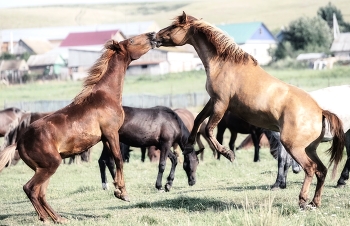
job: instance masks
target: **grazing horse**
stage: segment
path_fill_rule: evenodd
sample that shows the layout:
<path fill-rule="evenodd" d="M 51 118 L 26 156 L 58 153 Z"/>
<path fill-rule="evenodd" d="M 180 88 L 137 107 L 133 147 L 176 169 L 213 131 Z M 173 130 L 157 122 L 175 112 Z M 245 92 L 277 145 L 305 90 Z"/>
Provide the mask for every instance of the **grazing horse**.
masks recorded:
<path fill-rule="evenodd" d="M 10 128 L 10 124 L 14 122 L 15 121 L 19 122 L 19 121 L 25 113 L 25 112 L 17 108 L 11 107 L 12 108 L 7 108 L 0 111 L 0 137 L 4 137 L 7 132 Z"/>
<path fill-rule="evenodd" d="M 350 161 L 350 106 L 343 103 L 339 97 L 350 96 L 350 85 L 344 85 L 340 86 L 334 86 L 316 90 L 309 93 L 317 102 L 323 109 L 329 110 L 335 113 L 339 117 L 343 124 L 343 130 L 345 133 L 345 144 L 347 155 L 347 160 L 337 183 L 337 187 L 341 187 L 345 186 L 346 182 L 345 181 L 349 179 Z M 291 166 L 288 161 L 292 158 L 283 147 L 279 150 L 278 161 L 278 170 L 277 177 L 272 189 L 285 188 L 286 186 L 287 169 Z M 326 132 L 324 138 L 323 136 L 322 142 L 326 142 L 332 140 L 333 138 L 329 128 L 326 126 Z M 280 138 L 280 134 L 276 132 L 275 136 L 278 142 Z"/>
<path fill-rule="evenodd" d="M 321 108 L 317 103 L 308 93 L 297 87 L 288 84 L 272 76 L 259 66 L 256 59 L 245 51 L 221 30 L 206 22 L 184 13 L 175 18 L 174 22 L 169 26 L 160 30 L 156 36 L 157 46 L 181 46 L 187 44 L 192 45 L 203 63 L 207 75 L 206 84 L 206 89 L 210 97 L 208 102 L 196 118 L 193 129 L 188 140 L 189 146 L 193 146 L 198 128 L 205 118 L 210 117 L 206 129 L 209 139 L 217 151 L 233 162 L 235 156 L 233 151 L 221 145 L 214 137 L 213 131 L 227 110 L 251 124 L 263 128 L 281 132 L 281 141 L 288 152 L 303 168 L 305 172 L 305 179 L 299 197 L 299 206 L 304 209 L 307 205 L 309 188 L 315 173 L 317 178 L 317 182 L 314 196 L 309 205 L 316 207 L 321 206 L 321 197 L 327 172 L 326 168 L 317 155 L 316 149 L 324 135 L 325 119 L 329 122 L 334 136 L 331 148 L 329 149 L 330 157 L 330 164 L 334 163 L 333 176 L 335 175 L 338 164 L 341 160 L 344 144 L 344 135 L 341 122 L 335 114 Z M 194 151 L 191 147 L 189 151 L 185 150 L 185 155 Z M 197 168 L 189 163 L 189 168 Z"/>
<path fill-rule="evenodd" d="M 100 141 L 109 145 L 116 164 L 117 172 L 114 178 L 115 189 L 114 194 L 116 197 L 125 201 L 129 201 L 125 185 L 123 170 L 123 164 L 120 151 L 118 131 L 124 120 L 124 112 L 121 104 L 124 78 L 127 68 L 132 61 L 139 58 L 155 46 L 154 38 L 155 33 L 142 34 L 119 42 L 112 40 L 107 41 L 103 52 L 101 56 L 90 69 L 84 83 L 84 88 L 74 99 L 71 104 L 45 117 L 39 119 L 31 124 L 26 131 L 22 134 L 17 143 L 17 149 L 22 160 L 31 168 L 35 171 L 34 175 L 23 187 L 24 191 L 33 205 L 38 215 L 40 220 L 46 222 L 48 217 L 51 217 L 53 221 L 58 223 L 67 221 L 57 213 L 53 209 L 46 201 L 46 190 L 49 182 L 49 178 L 53 175 L 61 163 L 63 159 L 79 153 L 91 147 Z"/>
<path fill-rule="evenodd" d="M 217 126 L 217 133 L 216 138 L 220 144 L 223 144 L 223 137 L 224 133 L 227 128 L 230 130 L 231 134 L 229 145 L 230 150 L 234 151 L 234 144 L 237 137 L 237 133 L 248 134 L 250 134 L 252 138 L 254 146 L 254 162 L 260 161 L 259 152 L 260 146 L 259 144 L 260 138 L 263 133 L 261 128 L 250 124 L 228 111 L 226 111 L 223 117 Z M 220 153 L 217 154 L 217 159 L 220 159 Z"/>
<path fill-rule="evenodd" d="M 171 189 L 175 175 L 175 171 L 177 163 L 177 156 L 171 151 L 171 147 L 178 143 L 182 151 L 187 143 L 187 139 L 190 133 L 182 120 L 174 111 L 169 108 L 161 106 L 158 106 L 150 108 L 136 108 L 124 106 L 123 107 L 125 118 L 123 123 L 119 130 L 119 141 L 127 145 L 134 147 L 147 147 L 154 146 L 160 150 L 160 155 L 158 169 L 158 173 L 155 186 L 157 190 L 162 190 L 162 177 L 165 169 L 167 156 L 172 161 L 171 169 L 164 188 L 167 193 Z M 104 147 L 99 162 L 100 166 L 101 178 L 105 175 L 105 167 L 100 165 L 106 164 L 113 177 L 114 171 L 111 165 L 111 161 L 108 161 L 108 147 Z M 195 182 L 188 172 L 188 181 L 189 185 L 193 185 Z M 102 179 L 102 184 L 107 182 Z"/>

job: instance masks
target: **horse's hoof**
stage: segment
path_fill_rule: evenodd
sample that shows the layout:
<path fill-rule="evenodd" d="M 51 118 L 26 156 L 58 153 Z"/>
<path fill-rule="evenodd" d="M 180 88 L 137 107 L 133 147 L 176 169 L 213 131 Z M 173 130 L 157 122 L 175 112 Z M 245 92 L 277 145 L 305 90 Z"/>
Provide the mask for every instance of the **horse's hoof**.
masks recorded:
<path fill-rule="evenodd" d="M 65 224 L 69 222 L 69 220 L 67 218 L 61 217 L 55 222 L 61 224 Z"/>
<path fill-rule="evenodd" d="M 234 152 L 229 149 L 225 147 L 224 146 L 223 151 L 222 155 L 223 155 L 229 160 L 232 162 L 234 161 L 235 157 Z"/>
<path fill-rule="evenodd" d="M 345 184 L 337 184 L 336 188 L 344 188 L 345 186 Z"/>
<path fill-rule="evenodd" d="M 129 202 L 130 202 L 128 197 L 127 194 L 122 194 L 122 192 L 118 189 L 117 188 L 114 192 L 115 197 L 124 201 Z"/>
<path fill-rule="evenodd" d="M 104 190 L 108 190 L 109 188 L 107 183 L 102 183 L 102 189 Z"/>
<path fill-rule="evenodd" d="M 161 193 L 165 192 L 163 188 L 159 188 L 158 191 L 160 193 Z"/>
<path fill-rule="evenodd" d="M 165 191 L 168 192 L 170 191 L 172 186 L 170 184 L 166 184 L 165 187 Z"/>
<path fill-rule="evenodd" d="M 272 186 L 271 189 L 271 191 L 275 191 L 279 190 L 279 187 L 277 186 Z"/>

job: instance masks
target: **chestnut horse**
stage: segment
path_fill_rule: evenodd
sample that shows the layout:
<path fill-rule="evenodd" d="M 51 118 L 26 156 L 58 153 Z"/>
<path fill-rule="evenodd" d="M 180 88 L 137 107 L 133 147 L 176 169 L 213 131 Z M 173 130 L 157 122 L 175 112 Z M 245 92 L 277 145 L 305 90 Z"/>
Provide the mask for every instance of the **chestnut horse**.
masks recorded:
<path fill-rule="evenodd" d="M 299 197 L 299 204 L 300 208 L 306 208 L 309 189 L 314 175 L 316 174 L 317 182 L 314 196 L 309 205 L 316 207 L 321 206 L 321 197 L 327 172 L 327 169 L 318 157 L 316 150 L 324 134 L 325 117 L 330 124 L 334 137 L 330 150 L 330 164 L 334 163 L 333 176 L 335 176 L 337 166 L 342 157 L 344 145 L 344 134 L 341 121 L 335 114 L 321 108 L 309 94 L 301 89 L 279 80 L 269 74 L 259 66 L 256 59 L 245 51 L 221 30 L 206 22 L 184 13 L 175 18 L 174 22 L 169 26 L 160 30 L 156 36 L 157 46 L 181 46 L 187 44 L 192 45 L 203 63 L 207 75 L 206 84 L 206 89 L 210 97 L 209 101 L 195 119 L 194 127 L 188 140 L 189 146 L 194 144 L 197 131 L 201 123 L 206 118 L 210 116 L 206 130 L 210 140 L 216 150 L 230 160 L 234 160 L 234 152 L 223 146 L 214 138 L 213 131 L 227 110 L 251 124 L 259 127 L 281 132 L 281 141 L 288 152 L 303 168 L 305 172 L 305 179 Z M 192 148 L 184 153 L 193 151 Z"/>
<path fill-rule="evenodd" d="M 33 205 L 41 221 L 47 221 L 48 215 L 56 223 L 67 221 L 52 209 L 46 200 L 46 190 L 49 182 L 49 178 L 53 175 L 63 159 L 79 153 L 91 147 L 100 141 L 109 145 L 116 164 L 117 172 L 114 179 L 115 189 L 114 194 L 116 197 L 125 201 L 129 201 L 125 185 L 123 171 L 123 164 L 119 144 L 119 136 L 118 131 L 124 120 L 124 114 L 121 103 L 122 99 L 123 84 L 126 70 L 131 61 L 136 60 L 155 46 L 154 37 L 156 33 L 151 33 L 143 34 L 118 42 L 111 40 L 106 42 L 104 51 L 101 56 L 90 69 L 84 83 L 84 89 L 76 96 L 71 104 L 55 112 L 32 123 L 19 139 L 17 143 L 17 149 L 22 160 L 31 168 L 35 171 L 34 175 L 23 187 L 26 194 Z"/>

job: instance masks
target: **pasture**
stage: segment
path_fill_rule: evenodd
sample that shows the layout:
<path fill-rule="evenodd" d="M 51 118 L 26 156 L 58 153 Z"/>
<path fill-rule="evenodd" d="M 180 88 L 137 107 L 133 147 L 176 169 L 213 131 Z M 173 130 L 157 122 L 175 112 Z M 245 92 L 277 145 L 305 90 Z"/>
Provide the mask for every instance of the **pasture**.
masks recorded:
<path fill-rule="evenodd" d="M 187 177 L 180 163 L 178 165 L 172 190 L 167 193 L 160 193 L 154 187 L 158 169 L 157 164 L 147 161 L 143 164 L 140 159 L 140 150 L 135 148 L 130 157 L 130 162 L 124 165 L 126 186 L 131 202 L 127 203 L 115 198 L 112 190 L 102 190 L 97 160 L 103 147 L 99 144 L 93 148 L 91 162 L 71 165 L 62 164 L 52 178 L 49 185 L 47 198 L 51 205 L 65 217 L 69 219 L 68 225 L 193 225 L 330 225 L 346 225 L 349 219 L 350 203 L 350 193 L 348 185 L 343 189 L 333 188 L 337 184 L 327 176 L 321 208 L 314 210 L 300 211 L 298 205 L 298 196 L 304 175 L 304 173 L 294 174 L 290 172 L 286 190 L 270 191 L 269 187 L 274 181 L 277 171 L 277 162 L 270 154 L 268 149 L 261 149 L 261 162 L 253 163 L 253 149 L 238 151 L 236 160 L 232 163 L 225 159 L 218 161 L 213 158 L 207 147 L 205 154 L 204 161 L 199 164 L 197 172 L 197 184 L 189 188 L 187 182 Z M 37 215 L 22 189 L 23 184 L 34 174 L 21 160 L 16 166 L 4 169 L 0 175 L 1 180 L 0 189 L 0 225 L 42 225 L 37 219 Z M 328 157 L 324 153 L 330 144 L 324 143 L 319 146 L 318 152 L 324 161 L 328 163 Z M 168 174 L 170 167 L 170 160 L 164 173 Z M 112 189 L 111 178 L 108 174 L 109 185 Z M 237 145 L 243 137 L 239 136 Z M 314 182 L 310 188 L 314 190 Z"/>
<path fill-rule="evenodd" d="M 126 76 L 123 91 L 123 95 L 132 94 L 147 94 L 158 95 L 200 92 L 205 92 L 205 85 L 206 77 L 205 73 L 203 70 L 197 71 L 167 74 L 160 76 Z M 23 85 L 0 86 L 0 108 L 3 108 L 5 102 L 27 101 L 50 100 L 72 100 L 82 89 L 82 81 L 49 81 L 30 83 Z M 269 68 L 264 68 L 272 75 L 288 83 L 299 87 L 307 91 L 310 91 L 330 86 L 350 84 L 350 66 L 337 66 L 331 70 L 327 70 L 291 69 L 278 70 Z"/>
<path fill-rule="evenodd" d="M 131 202 L 127 203 L 115 198 L 112 190 L 102 190 L 98 165 L 97 161 L 103 146 L 99 143 L 92 149 L 92 162 L 70 165 L 62 164 L 52 177 L 48 189 L 47 198 L 54 209 L 69 220 L 69 225 L 215 225 L 345 225 L 349 222 L 350 200 L 349 184 L 343 190 L 334 187 L 345 162 L 345 158 L 339 166 L 336 180 L 331 181 L 330 172 L 327 176 L 322 198 L 322 206 L 315 210 L 300 211 L 298 205 L 298 196 L 304 177 L 304 171 L 298 174 L 288 173 L 287 189 L 270 192 L 269 188 L 275 180 L 277 172 L 277 163 L 266 148 L 261 150 L 260 162 L 253 163 L 253 149 L 237 151 L 237 157 L 233 163 L 224 158 L 219 161 L 214 159 L 208 146 L 206 146 L 204 161 L 200 162 L 197 171 L 197 183 L 190 188 L 187 183 L 187 177 L 180 162 L 177 167 L 172 191 L 161 193 L 154 188 L 159 165 L 148 161 L 141 163 L 141 151 L 136 147 L 131 153 L 130 162 L 124 165 L 126 186 Z M 33 175 L 33 171 L 21 161 L 16 166 L 4 169 L 0 174 L 0 225 L 42 225 L 37 219 L 37 214 L 21 188 Z M 204 91 L 205 76 L 203 71 L 190 73 L 172 74 L 159 77 L 126 77 L 123 94 L 141 93 L 163 94 L 170 91 L 176 93 Z M 0 102 L 27 99 L 25 100 L 52 99 L 72 99 L 81 89 L 81 82 L 52 82 L 4 87 L 0 88 Z M 337 67 L 332 70 L 319 71 L 305 70 L 287 70 L 279 71 L 266 69 L 273 75 L 288 83 L 298 86 L 308 91 L 328 86 L 350 84 L 350 67 Z M 324 151 L 330 147 L 330 143 L 323 143 L 318 147 L 318 152 L 323 162 L 327 165 L 329 158 Z M 228 145 L 229 132 L 225 132 L 224 145 Z M 238 135 L 236 146 L 244 139 L 245 135 Z M 168 159 L 165 174 L 169 174 L 170 162 Z M 109 187 L 112 188 L 112 178 L 108 175 Z M 310 191 L 314 190 L 316 179 L 314 178 Z M 166 176 L 162 182 L 165 184 Z"/>

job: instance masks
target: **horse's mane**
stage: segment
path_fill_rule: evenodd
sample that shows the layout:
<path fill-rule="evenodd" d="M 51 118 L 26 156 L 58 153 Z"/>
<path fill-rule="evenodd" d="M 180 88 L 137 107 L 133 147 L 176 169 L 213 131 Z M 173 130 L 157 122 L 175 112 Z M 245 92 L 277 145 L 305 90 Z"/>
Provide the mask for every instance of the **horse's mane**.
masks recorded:
<path fill-rule="evenodd" d="M 75 104 L 79 104 L 81 103 L 90 95 L 93 88 L 96 84 L 99 80 L 100 81 L 103 76 L 106 72 L 108 68 L 108 63 L 116 51 L 116 47 L 117 42 L 113 40 L 110 40 L 106 42 L 102 51 L 103 51 L 102 55 L 100 57 L 88 71 L 88 75 L 85 79 L 83 85 L 84 87 L 82 91 L 74 98 L 73 103 Z"/>
<path fill-rule="evenodd" d="M 220 29 L 202 20 L 198 20 L 191 16 L 187 16 L 188 19 L 186 24 L 181 23 L 183 17 L 182 15 L 175 18 L 173 25 L 186 27 L 193 26 L 195 32 L 201 32 L 205 34 L 209 42 L 213 44 L 216 49 L 217 55 L 225 60 L 232 60 L 236 63 L 247 63 L 250 58 L 254 63 L 254 65 L 257 65 L 257 60 L 252 56 L 246 52 L 237 44 L 226 34 Z"/>

